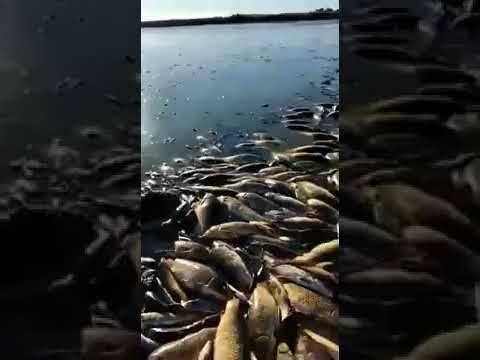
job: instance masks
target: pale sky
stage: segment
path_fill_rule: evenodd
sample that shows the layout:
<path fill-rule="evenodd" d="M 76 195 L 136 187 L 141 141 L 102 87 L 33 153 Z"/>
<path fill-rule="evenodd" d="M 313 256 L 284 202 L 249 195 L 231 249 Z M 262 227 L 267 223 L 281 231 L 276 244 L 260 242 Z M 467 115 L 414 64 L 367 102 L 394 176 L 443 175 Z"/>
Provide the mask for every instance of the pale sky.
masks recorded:
<path fill-rule="evenodd" d="M 324 7 L 338 8 L 339 0 L 142 0 L 142 21 L 153 20 L 197 18 L 219 16 L 227 16 L 238 13 L 269 13 L 292 12 L 301 12 L 310 11 Z"/>

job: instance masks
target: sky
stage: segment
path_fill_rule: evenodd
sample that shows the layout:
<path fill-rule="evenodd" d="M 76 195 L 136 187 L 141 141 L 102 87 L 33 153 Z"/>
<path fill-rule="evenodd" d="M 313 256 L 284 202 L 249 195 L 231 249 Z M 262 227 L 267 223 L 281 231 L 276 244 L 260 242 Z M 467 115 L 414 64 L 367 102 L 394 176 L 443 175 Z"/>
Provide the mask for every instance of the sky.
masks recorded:
<path fill-rule="evenodd" d="M 142 0 L 142 21 L 154 20 L 178 19 L 212 17 L 215 16 L 228 16 L 238 13 L 270 13 L 293 12 L 300 12 L 309 11 L 324 7 L 338 8 L 339 0 Z"/>

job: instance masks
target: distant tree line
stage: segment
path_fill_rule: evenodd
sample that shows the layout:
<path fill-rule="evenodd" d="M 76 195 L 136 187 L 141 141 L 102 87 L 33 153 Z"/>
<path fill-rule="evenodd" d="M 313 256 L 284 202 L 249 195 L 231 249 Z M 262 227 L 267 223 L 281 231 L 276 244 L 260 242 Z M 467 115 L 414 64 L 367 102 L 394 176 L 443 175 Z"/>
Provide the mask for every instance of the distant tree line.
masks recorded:
<path fill-rule="evenodd" d="M 255 15 L 245 14 L 236 14 L 229 17 L 219 17 L 199 19 L 173 20 L 152 21 L 142 22 L 142 27 L 158 27 L 181 26 L 203 25 L 216 24 L 256 23 L 263 22 L 273 22 L 296 21 L 309 21 L 314 20 L 337 19 L 339 16 L 339 10 L 328 8 L 327 9 L 321 8 L 314 11 L 305 13 L 264 14 Z"/>

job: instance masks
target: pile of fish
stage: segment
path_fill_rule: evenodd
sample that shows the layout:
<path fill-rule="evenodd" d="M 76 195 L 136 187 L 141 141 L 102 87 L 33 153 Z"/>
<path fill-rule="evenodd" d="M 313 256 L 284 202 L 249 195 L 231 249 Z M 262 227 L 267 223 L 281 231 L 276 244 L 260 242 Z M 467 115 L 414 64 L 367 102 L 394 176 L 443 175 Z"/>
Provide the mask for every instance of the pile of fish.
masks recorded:
<path fill-rule="evenodd" d="M 432 9 L 424 19 L 407 8 L 372 7 L 357 13 L 349 23 L 349 37 L 352 52 L 368 60 L 374 60 L 390 69 L 415 76 L 420 86 L 409 93 L 389 99 L 381 99 L 360 109 L 344 109 L 340 123 L 342 137 L 340 170 L 342 178 L 340 190 L 341 208 L 340 232 L 341 250 L 339 261 L 341 284 L 339 300 L 342 314 L 339 324 L 343 356 L 364 359 L 395 359 L 401 356 L 411 360 L 471 359 L 480 357 L 480 296 L 480 210 L 480 148 L 478 144 L 479 122 L 480 82 L 476 73 L 462 64 L 456 64 L 442 47 L 442 36 L 455 30 L 456 16 L 465 15 L 467 1 L 427 1 Z"/>
<path fill-rule="evenodd" d="M 338 314 L 337 298 L 339 241 L 338 236 L 338 136 L 322 130 L 322 124 L 338 121 L 339 107 L 334 104 L 320 104 L 314 108 L 290 109 L 281 120 L 289 128 L 306 136 L 306 145 L 290 148 L 281 140 L 264 133 L 254 133 L 235 146 L 235 154 L 206 155 L 201 151 L 190 159 L 162 165 L 157 170 L 148 172 L 142 184 L 142 241 L 141 280 L 144 300 L 141 313 L 142 353 L 151 360 L 160 359 L 270 360 L 277 359 L 338 359 L 339 352 L 337 328 Z M 201 136 L 200 141 L 205 142 L 206 137 Z"/>
<path fill-rule="evenodd" d="M 116 146 L 100 145 L 98 141 L 107 134 L 99 130 L 87 129 L 80 133 L 96 141 L 95 151 L 87 156 L 59 139 L 54 140 L 46 149 L 31 152 L 9 164 L 16 179 L 3 188 L 0 194 L 0 236 L 5 242 L 1 271 L 5 281 L 1 300 L 6 308 L 20 307 L 20 312 L 4 313 L 4 325 L 5 353 L 18 355 L 21 350 L 26 358 L 66 358 L 71 359 L 90 358 L 93 352 L 97 358 L 114 353 L 133 359 L 138 352 L 139 310 L 138 298 L 140 246 L 140 203 L 138 186 L 140 181 L 139 126 L 130 125 L 126 131 L 115 137 Z M 9 257 L 21 258 L 22 266 L 12 266 Z"/>

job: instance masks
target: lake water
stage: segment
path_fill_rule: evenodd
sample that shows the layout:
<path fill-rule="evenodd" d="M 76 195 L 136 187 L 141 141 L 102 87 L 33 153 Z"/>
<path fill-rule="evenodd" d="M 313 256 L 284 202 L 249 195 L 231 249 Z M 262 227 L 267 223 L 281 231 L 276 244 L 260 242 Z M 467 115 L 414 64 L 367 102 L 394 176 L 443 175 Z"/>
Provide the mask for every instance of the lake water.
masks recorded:
<path fill-rule="evenodd" d="M 291 143 L 302 141 L 278 123 L 279 114 L 289 106 L 311 105 L 316 102 L 338 101 L 339 61 L 339 21 L 317 21 L 312 22 L 224 25 L 147 29 L 142 29 L 141 79 L 142 93 L 141 97 L 142 103 L 141 117 L 142 123 L 142 165 L 144 170 L 176 156 L 184 157 L 188 152 L 184 145 L 193 143 L 199 134 L 208 136 L 208 130 L 214 130 L 221 134 L 236 134 L 240 132 L 267 131 L 280 137 L 288 137 Z"/>

